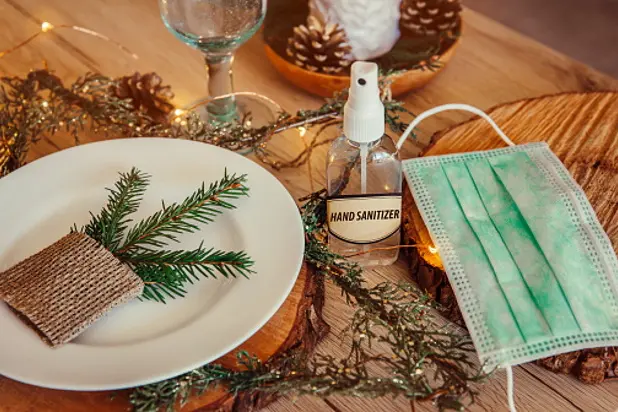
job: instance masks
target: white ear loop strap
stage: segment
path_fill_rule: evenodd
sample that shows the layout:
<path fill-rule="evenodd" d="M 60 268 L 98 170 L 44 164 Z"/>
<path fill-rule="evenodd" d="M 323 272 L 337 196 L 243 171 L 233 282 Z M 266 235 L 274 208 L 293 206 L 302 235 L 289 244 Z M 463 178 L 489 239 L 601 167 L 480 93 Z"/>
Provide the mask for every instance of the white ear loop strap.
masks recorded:
<path fill-rule="evenodd" d="M 507 379 L 507 394 L 508 404 L 510 412 L 516 412 L 515 404 L 514 399 L 514 381 L 512 368 L 510 365 L 506 365 L 505 367 Z"/>
<path fill-rule="evenodd" d="M 488 122 L 504 142 L 509 146 L 516 146 L 506 135 L 494 121 L 491 117 L 481 110 L 473 106 L 465 104 L 446 104 L 427 110 L 416 117 L 408 126 L 399 139 L 396 145 L 396 149 L 399 151 L 407 138 L 410 134 L 423 120 L 440 112 L 452 110 L 461 110 L 470 112 L 479 116 Z M 516 412 L 514 397 L 514 381 L 512 367 L 509 365 L 505 365 L 507 380 L 507 392 L 508 404 L 510 412 Z"/>
<path fill-rule="evenodd" d="M 431 116 L 444 111 L 455 110 L 461 110 L 470 112 L 475 114 L 486 120 L 493 128 L 503 141 L 510 146 L 515 146 L 515 145 L 492 119 L 483 111 L 473 106 L 465 104 L 445 104 L 428 110 L 417 116 L 409 125 L 398 140 L 396 147 L 399 152 L 403 144 L 414 128 L 416 128 L 420 122 Z"/>

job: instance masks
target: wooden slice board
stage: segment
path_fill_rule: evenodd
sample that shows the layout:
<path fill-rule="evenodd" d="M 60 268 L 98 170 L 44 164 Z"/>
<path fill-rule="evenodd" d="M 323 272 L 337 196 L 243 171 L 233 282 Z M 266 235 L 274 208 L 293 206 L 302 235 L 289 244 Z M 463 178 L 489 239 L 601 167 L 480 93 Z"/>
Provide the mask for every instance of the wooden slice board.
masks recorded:
<path fill-rule="evenodd" d="M 336 93 L 348 88 L 350 84 L 350 77 L 347 75 L 333 75 L 309 71 L 293 64 L 280 55 L 267 44 L 265 44 L 265 52 L 272 65 L 289 81 L 296 86 L 318 96 L 330 98 Z M 423 87 L 438 75 L 452 58 L 461 41 L 459 38 L 446 50 L 439 57 L 440 67 L 431 70 L 427 69 L 417 69 L 405 70 L 398 74 L 391 77 L 391 94 L 396 97 L 415 89 Z"/>
<path fill-rule="evenodd" d="M 595 93 L 570 93 L 513 102 L 490 109 L 488 113 L 512 140 L 517 144 L 540 141 L 546 141 L 583 188 L 616 250 L 618 245 L 618 92 L 599 92 Z M 435 134 L 425 156 L 493 149 L 503 147 L 503 143 L 490 126 L 483 119 L 476 118 Z M 462 323 L 461 315 L 438 254 L 433 254 L 425 248 L 407 250 L 412 277 L 425 289 L 445 306 L 446 315 L 456 322 Z M 589 383 L 596 383 L 615 376 L 618 369 L 614 348 L 604 348 L 599 350 L 579 351 L 545 359 L 538 362 L 549 369 L 563 373 L 575 373 L 580 380 Z M 431 244 L 429 234 L 414 204 L 410 191 L 406 188 L 404 192 L 404 238 L 407 243 Z"/>
<path fill-rule="evenodd" d="M 230 368 L 237 368 L 236 354 L 240 349 L 255 355 L 264 361 L 293 347 L 301 346 L 304 351 L 311 353 L 317 344 L 326 334 L 329 328 L 320 315 L 324 294 L 323 285 L 313 273 L 311 268 L 305 264 L 302 268 L 294 288 L 282 306 L 264 327 L 242 345 L 214 362 Z M 131 390 L 94 392 L 84 392 L 64 391 L 41 388 L 25 384 L 0 376 L 0 410 L 15 412 L 50 411 L 75 412 L 82 411 L 94 412 L 127 411 L 132 409 L 127 399 Z M 233 397 L 222 388 L 209 391 L 200 396 L 192 398 L 179 411 L 208 411 L 212 410 L 225 411 L 234 410 L 238 411 L 253 410 L 262 407 L 276 399 L 273 395 L 253 394 L 243 394 Z"/>

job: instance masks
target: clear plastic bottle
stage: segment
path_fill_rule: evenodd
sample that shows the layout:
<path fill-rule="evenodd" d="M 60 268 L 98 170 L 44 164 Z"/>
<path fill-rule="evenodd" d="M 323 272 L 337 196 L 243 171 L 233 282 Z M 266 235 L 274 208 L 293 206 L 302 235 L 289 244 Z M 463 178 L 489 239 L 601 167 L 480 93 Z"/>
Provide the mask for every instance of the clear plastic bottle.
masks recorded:
<path fill-rule="evenodd" d="M 384 134 L 384 112 L 377 85 L 377 67 L 373 63 L 357 62 L 352 67 L 352 81 L 349 100 L 344 111 L 344 135 L 335 140 L 330 148 L 327 159 L 326 172 L 328 198 L 329 248 L 342 256 L 347 256 L 365 266 L 392 264 L 397 259 L 400 240 L 402 173 L 401 165 L 395 145 L 390 137 Z"/>

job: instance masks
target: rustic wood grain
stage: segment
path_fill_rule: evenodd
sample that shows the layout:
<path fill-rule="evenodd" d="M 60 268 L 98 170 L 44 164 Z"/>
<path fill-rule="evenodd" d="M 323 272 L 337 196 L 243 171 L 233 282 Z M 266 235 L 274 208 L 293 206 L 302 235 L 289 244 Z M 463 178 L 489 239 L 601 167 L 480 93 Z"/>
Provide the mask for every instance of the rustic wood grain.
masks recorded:
<path fill-rule="evenodd" d="M 133 70 L 144 72 L 156 71 L 175 89 L 177 105 L 185 105 L 203 96 L 207 89 L 202 57 L 199 53 L 183 45 L 166 30 L 160 20 L 156 0 L 85 0 L 77 3 L 55 0 L 0 0 L 0 18 L 5 34 L 0 41 L 0 49 L 8 47 L 37 29 L 44 20 L 57 24 L 75 24 L 105 33 L 140 55 L 140 60 L 132 61 L 110 45 L 79 33 L 63 31 L 38 39 L 27 47 L 0 60 L 0 73 L 20 75 L 35 67 L 42 67 L 43 58 L 67 82 L 89 70 L 97 70 L 109 75 L 123 75 Z M 449 64 L 431 83 L 405 97 L 406 106 L 416 112 L 444 103 L 461 102 L 472 104 L 485 109 L 500 103 L 561 92 L 618 89 L 617 81 L 523 36 L 473 11 L 467 10 L 463 13 L 465 23 L 462 42 Z M 570 377 L 554 375 L 535 366 L 516 368 L 516 400 L 521 411 L 611 411 L 618 405 L 613 384 L 585 387 Z M 270 65 L 265 57 L 260 36 L 254 36 L 236 55 L 234 71 L 236 89 L 252 91 L 268 95 L 288 111 L 319 106 L 322 100 L 292 87 Z M 402 398 L 370 400 L 339 398 L 329 400 L 303 397 L 295 400 L 281 400 L 265 409 L 271 411 L 393 411 L 410 410 L 410 403 Z M 347 349 L 337 335 L 347 323 L 352 310 L 342 301 L 338 289 L 327 283 L 326 319 L 334 330 L 318 348 L 323 352 L 343 355 Z M 471 408 L 476 411 L 506 411 L 504 375 L 499 375 L 480 388 L 479 402 Z M 311 190 L 306 168 L 272 172 L 297 199 Z M 40 403 L 29 410 L 36 411 L 93 410 L 109 398 L 93 396 L 90 402 L 68 392 L 62 392 L 67 400 L 61 409 Z M 423 122 L 420 128 L 420 140 L 426 142 L 434 132 L 469 118 L 465 113 L 445 113 Z M 402 258 L 396 265 L 369 271 L 366 275 L 370 283 L 387 279 L 393 281 L 410 279 L 405 263 Z M 277 154 L 290 157 L 304 147 L 295 131 L 276 138 L 272 146 Z M 53 139 L 40 141 L 32 150 L 33 159 L 72 145 L 70 139 Z M 324 185 L 325 148 L 315 152 L 311 158 L 316 188 Z M 27 385 L 21 389 L 20 398 L 24 402 L 36 390 Z M 409 143 L 403 149 L 404 158 L 417 153 L 416 145 Z M 419 411 L 433 410 L 432 405 L 416 405 Z M 8 410 L 3 398 L 0 394 L 0 411 Z M 96 137 L 85 136 L 85 142 Z M 119 404 L 118 411 L 125 409 Z"/>

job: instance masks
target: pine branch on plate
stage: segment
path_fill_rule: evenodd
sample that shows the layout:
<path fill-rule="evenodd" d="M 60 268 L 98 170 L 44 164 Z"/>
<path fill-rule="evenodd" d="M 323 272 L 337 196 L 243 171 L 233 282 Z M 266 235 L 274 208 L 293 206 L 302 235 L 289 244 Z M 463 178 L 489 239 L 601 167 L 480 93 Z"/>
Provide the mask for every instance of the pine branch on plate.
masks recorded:
<path fill-rule="evenodd" d="M 110 192 L 107 205 L 103 208 L 99 215 L 92 215 L 91 221 L 85 226 L 83 230 L 86 235 L 96 239 L 106 248 L 112 252 L 115 252 L 123 238 L 124 231 L 127 229 L 127 224 L 130 222 L 129 215 L 137 211 L 146 189 L 149 183 L 149 176 L 141 172 L 133 167 L 129 173 L 120 173 L 120 179 L 115 183 L 115 187 L 107 190 Z"/>
<path fill-rule="evenodd" d="M 201 244 L 196 250 L 176 250 L 172 251 L 140 249 L 132 253 L 123 255 L 122 260 L 131 266 L 135 273 L 145 281 L 144 298 L 163 302 L 166 295 L 172 298 L 185 296 L 185 292 L 182 285 L 188 283 L 192 284 L 204 277 L 216 278 L 218 274 L 227 278 L 241 276 L 248 278 L 250 274 L 255 273 L 251 269 L 254 263 L 244 251 L 238 252 L 225 252 L 211 248 L 206 250 Z"/>
<path fill-rule="evenodd" d="M 246 180 L 246 175 L 228 175 L 226 171 L 222 179 L 213 183 L 207 188 L 203 185 L 182 202 L 169 205 L 162 204 L 162 209 L 156 213 L 136 224 L 128 233 L 124 244 L 116 250 L 121 255 L 142 248 L 167 246 L 169 240 L 177 242 L 177 235 L 184 233 L 192 233 L 199 229 L 197 223 L 209 223 L 226 209 L 232 209 L 236 207 L 228 201 L 247 195 L 248 189 L 244 184 Z"/>
<path fill-rule="evenodd" d="M 159 248 L 167 245 L 169 241 L 178 241 L 177 235 L 184 233 L 193 233 L 201 228 L 197 225 L 209 223 L 226 210 L 236 208 L 230 201 L 248 195 L 248 188 L 245 184 L 247 175 L 228 175 L 226 171 L 222 179 L 211 184 L 207 188 L 204 184 L 182 202 L 169 205 L 162 204 L 161 210 L 137 223 L 134 227 L 128 230 L 128 225 L 133 220 L 128 217 L 138 209 L 149 182 L 149 176 L 134 168 L 130 172 L 121 174 L 113 189 L 108 189 L 110 193 L 107 204 L 98 215 L 92 215 L 90 222 L 79 230 L 75 225 L 72 230 L 82 232 L 94 239 L 109 250 L 121 261 L 130 266 L 133 270 L 146 283 L 142 299 L 165 303 L 166 297 L 173 298 L 185 296 L 186 292 L 184 286 L 188 283 L 192 284 L 204 277 L 216 278 L 218 274 L 227 277 L 248 276 L 254 272 L 251 268 L 254 263 L 244 251 L 224 251 L 204 247 L 202 243 L 194 250 L 167 250 Z"/>

